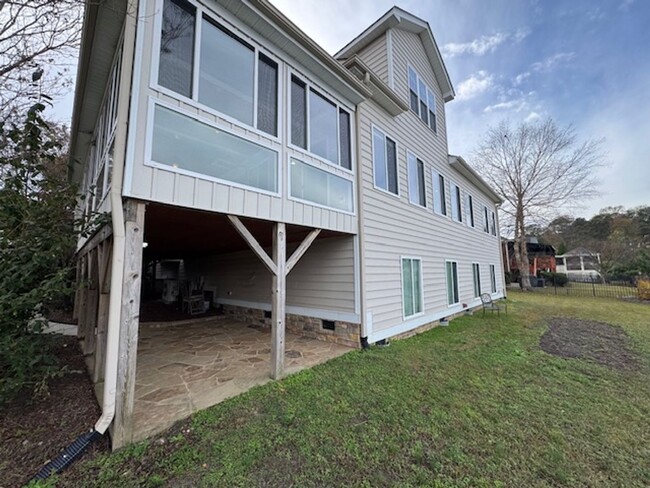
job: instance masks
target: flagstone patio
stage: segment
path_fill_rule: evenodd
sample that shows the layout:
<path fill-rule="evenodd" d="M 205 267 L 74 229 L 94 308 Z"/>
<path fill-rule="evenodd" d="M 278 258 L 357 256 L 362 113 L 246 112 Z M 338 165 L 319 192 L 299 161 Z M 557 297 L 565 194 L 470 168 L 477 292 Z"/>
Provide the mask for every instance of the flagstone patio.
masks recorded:
<path fill-rule="evenodd" d="M 175 422 L 195 412 L 242 393 L 253 387 L 270 381 L 270 351 L 271 339 L 270 330 L 255 328 L 221 315 L 189 323 L 141 324 L 138 349 L 134 414 L 134 441 L 141 440 L 167 429 Z M 285 344 L 285 371 L 290 374 L 326 361 L 352 350 L 348 347 L 286 333 Z"/>

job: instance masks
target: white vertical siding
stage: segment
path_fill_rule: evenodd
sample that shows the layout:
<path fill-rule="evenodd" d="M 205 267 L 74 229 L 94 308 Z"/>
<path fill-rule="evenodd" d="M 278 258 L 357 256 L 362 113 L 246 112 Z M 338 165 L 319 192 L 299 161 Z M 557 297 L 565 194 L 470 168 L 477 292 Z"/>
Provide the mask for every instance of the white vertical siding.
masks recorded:
<path fill-rule="evenodd" d="M 480 301 L 474 298 L 471 262 L 480 262 L 482 291 L 490 291 L 489 264 L 495 264 L 498 291 L 502 292 L 502 285 L 498 238 L 483 232 L 482 209 L 490 200 L 448 164 L 444 108 L 441 92 L 418 36 L 395 28 L 393 35 L 393 49 L 395 90 L 404 98 L 408 98 L 407 65 L 411 64 L 434 92 L 437 100 L 437 135 L 410 111 L 393 118 L 371 100 L 360 104 L 361 183 L 363 215 L 360 232 L 364 232 L 364 290 L 365 312 L 372 315 L 371 341 L 385 338 L 462 310 L 462 304 L 477 305 Z M 372 129 L 373 123 L 398 143 L 397 155 L 400 196 L 396 197 L 375 189 L 373 183 L 372 150 Z M 418 257 L 422 259 L 424 298 L 424 311 L 421 316 L 405 320 L 403 316 L 401 281 L 401 256 Z M 408 199 L 407 150 L 412 152 L 424 162 L 427 209 L 411 204 Z M 442 174 L 446 181 L 447 217 L 433 214 L 433 199 L 432 170 Z M 460 305 L 448 307 L 445 267 L 445 260 L 457 261 Z M 451 219 L 450 181 L 460 186 L 463 222 L 459 223 Z M 468 227 L 465 222 L 465 195 L 469 190 L 474 199 L 475 228 Z M 494 211 L 494 203 L 487 206 Z"/>

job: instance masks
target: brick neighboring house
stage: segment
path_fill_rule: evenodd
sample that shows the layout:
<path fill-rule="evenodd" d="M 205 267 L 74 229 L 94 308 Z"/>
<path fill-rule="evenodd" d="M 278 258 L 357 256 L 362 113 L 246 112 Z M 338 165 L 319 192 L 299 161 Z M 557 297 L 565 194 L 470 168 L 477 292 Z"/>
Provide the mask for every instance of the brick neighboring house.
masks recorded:
<path fill-rule="evenodd" d="M 539 271 L 556 272 L 556 265 L 555 250 L 553 246 L 540 243 L 536 237 L 529 237 L 527 240 L 527 249 L 529 261 L 529 274 L 536 277 Z M 511 273 L 515 273 L 519 271 L 515 256 L 514 245 L 514 240 L 503 240 L 502 247 L 503 245 L 504 262 L 506 267 L 505 271 Z"/>

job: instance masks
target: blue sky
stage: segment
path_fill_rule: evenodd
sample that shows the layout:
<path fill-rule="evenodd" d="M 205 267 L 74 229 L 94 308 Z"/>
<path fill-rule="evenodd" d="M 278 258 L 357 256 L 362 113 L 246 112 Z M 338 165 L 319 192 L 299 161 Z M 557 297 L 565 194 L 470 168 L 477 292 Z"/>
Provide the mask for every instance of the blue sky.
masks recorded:
<path fill-rule="evenodd" d="M 607 205 L 633 206 L 650 203 L 650 1 L 644 0 L 488 0 L 354 0 L 270 0 L 304 31 L 332 55 L 395 4 L 428 21 L 441 50 L 458 97 L 446 105 L 450 153 L 470 155 L 486 128 L 504 119 L 516 123 L 550 116 L 562 125 L 573 123 L 581 138 L 604 138 L 609 165 L 600 172 L 602 196 L 587 202 L 578 214 L 588 217 Z M 62 120 L 70 116 L 72 96 L 56 105 L 57 114 Z"/>

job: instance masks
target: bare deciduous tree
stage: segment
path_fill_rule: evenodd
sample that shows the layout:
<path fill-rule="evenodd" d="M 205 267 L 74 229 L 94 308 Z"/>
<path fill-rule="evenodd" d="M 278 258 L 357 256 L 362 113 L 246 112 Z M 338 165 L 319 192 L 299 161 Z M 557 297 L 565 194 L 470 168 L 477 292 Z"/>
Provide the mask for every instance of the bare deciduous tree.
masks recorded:
<path fill-rule="evenodd" d="M 476 167 L 504 200 L 502 209 L 505 218 L 514 228 L 516 262 L 521 275 L 521 285 L 525 290 L 530 288 L 528 256 L 526 246 L 526 226 L 533 222 L 542 222 L 557 214 L 559 210 L 578 208 L 588 199 L 597 195 L 596 170 L 605 163 L 601 140 L 591 140 L 579 142 L 573 126 L 559 127 L 551 118 L 543 122 L 521 124 L 515 127 L 505 122 L 489 129 L 474 156 Z"/>
<path fill-rule="evenodd" d="M 83 0 L 0 0 L 0 121 L 5 121 L 40 99 L 42 93 L 46 93 L 53 98 L 65 94 L 72 86 L 73 82 L 70 71 L 71 66 L 75 61 L 79 45 L 82 20 Z"/>

